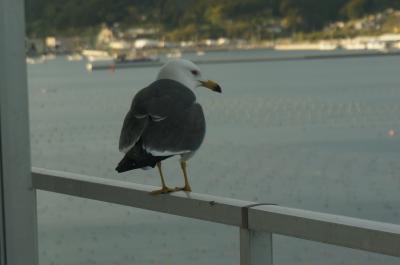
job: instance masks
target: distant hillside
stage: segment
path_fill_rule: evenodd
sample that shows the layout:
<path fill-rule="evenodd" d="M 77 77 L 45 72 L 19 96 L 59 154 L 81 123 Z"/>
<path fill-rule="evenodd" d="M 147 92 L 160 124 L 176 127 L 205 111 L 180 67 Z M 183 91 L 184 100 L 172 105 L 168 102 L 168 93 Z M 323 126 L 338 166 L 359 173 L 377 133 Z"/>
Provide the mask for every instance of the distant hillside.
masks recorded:
<path fill-rule="evenodd" d="M 66 1 L 56 0 L 27 0 L 26 4 L 28 24 L 27 28 L 29 36 L 62 35 L 78 35 L 97 28 L 103 23 L 111 25 L 117 23 L 123 28 L 134 27 L 156 26 L 161 29 L 161 34 L 168 39 L 187 39 L 195 37 L 219 37 L 219 36 L 262 39 L 270 37 L 275 34 L 290 34 L 294 32 L 309 32 L 318 30 L 335 20 L 346 20 L 356 18 L 388 8 L 400 8 L 400 0 L 144 0 L 70 0 Z"/>

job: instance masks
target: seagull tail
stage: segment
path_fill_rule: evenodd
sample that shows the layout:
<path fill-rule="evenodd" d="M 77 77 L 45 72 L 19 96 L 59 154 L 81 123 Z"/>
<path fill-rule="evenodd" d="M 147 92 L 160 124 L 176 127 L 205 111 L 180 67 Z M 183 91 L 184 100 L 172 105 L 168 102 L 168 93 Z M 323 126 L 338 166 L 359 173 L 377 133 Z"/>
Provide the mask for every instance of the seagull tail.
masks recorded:
<path fill-rule="evenodd" d="M 118 164 L 116 168 L 114 169 L 119 173 L 120 173 L 132 170 L 143 167 L 145 165 L 140 166 L 136 161 L 126 156 L 118 163 Z"/>
<path fill-rule="evenodd" d="M 157 162 L 161 161 L 167 158 L 172 157 L 170 156 L 154 156 L 148 155 L 145 157 L 141 159 L 133 159 L 125 155 L 123 159 L 120 161 L 115 169 L 118 173 L 120 173 L 140 168 L 143 169 L 147 169 L 150 167 L 154 168 Z"/>

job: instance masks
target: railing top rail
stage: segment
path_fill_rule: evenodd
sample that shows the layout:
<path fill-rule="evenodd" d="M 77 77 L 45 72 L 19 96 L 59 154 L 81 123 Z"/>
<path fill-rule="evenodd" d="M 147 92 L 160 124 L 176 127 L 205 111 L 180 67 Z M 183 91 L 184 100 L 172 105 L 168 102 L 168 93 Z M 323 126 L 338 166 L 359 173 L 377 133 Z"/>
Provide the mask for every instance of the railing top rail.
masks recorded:
<path fill-rule="evenodd" d="M 75 196 L 128 206 L 187 217 L 236 226 L 242 226 L 241 211 L 242 207 L 251 204 L 251 202 L 225 198 L 195 193 L 176 192 L 172 194 L 156 196 L 148 194 L 153 190 L 157 189 L 158 187 L 96 177 L 87 176 L 64 172 L 33 168 L 33 186 L 37 189 L 60 193 Z"/>
<path fill-rule="evenodd" d="M 272 206 L 259 206 L 249 209 L 249 226 L 251 229 L 265 231 L 288 236 L 346 247 L 400 257 L 400 225 L 386 223 L 318 212 L 271 205 Z"/>
<path fill-rule="evenodd" d="M 272 205 L 266 206 L 256 206 L 244 211 L 252 202 L 194 193 L 177 192 L 172 194 L 157 196 L 150 195 L 149 192 L 157 187 L 69 173 L 35 168 L 32 175 L 34 188 L 42 190 L 113 203 L 203 220 L 241 227 L 248 225 L 248 229 L 263 231 L 346 247 L 400 257 L 400 225 L 391 224 L 317 212 Z"/>

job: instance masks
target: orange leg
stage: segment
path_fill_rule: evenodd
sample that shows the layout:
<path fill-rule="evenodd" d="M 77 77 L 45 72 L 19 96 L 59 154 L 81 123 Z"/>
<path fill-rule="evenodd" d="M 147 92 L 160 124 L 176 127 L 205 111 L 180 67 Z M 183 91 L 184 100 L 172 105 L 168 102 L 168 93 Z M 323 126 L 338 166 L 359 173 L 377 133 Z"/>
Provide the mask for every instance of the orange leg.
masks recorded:
<path fill-rule="evenodd" d="M 176 187 L 175 190 L 178 191 L 192 191 L 188 180 L 187 169 L 186 171 L 187 165 L 185 161 L 181 161 L 180 163 L 181 167 L 184 177 L 185 184 L 184 187 Z"/>
<path fill-rule="evenodd" d="M 172 188 L 167 187 L 165 182 L 161 167 L 161 162 L 157 162 L 157 167 L 160 175 L 162 187 L 161 189 L 152 191 L 150 194 L 155 195 L 170 193 L 170 192 L 177 191 L 174 189 L 170 189 Z"/>

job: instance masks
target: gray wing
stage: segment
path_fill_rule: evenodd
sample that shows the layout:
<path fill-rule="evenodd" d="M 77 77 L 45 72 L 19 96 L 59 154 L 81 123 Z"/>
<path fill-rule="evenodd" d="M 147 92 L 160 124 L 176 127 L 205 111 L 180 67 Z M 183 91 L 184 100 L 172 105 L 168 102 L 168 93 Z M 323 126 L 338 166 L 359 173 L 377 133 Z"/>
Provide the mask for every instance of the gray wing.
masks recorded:
<path fill-rule="evenodd" d="M 138 92 L 133 99 L 130 110 L 125 117 L 120 136 L 119 145 L 119 150 L 126 153 L 134 146 L 148 129 L 149 125 L 163 121 L 193 104 L 195 100 L 195 97 L 192 91 L 181 85 L 181 84 L 171 80 L 159 80 Z"/>
<path fill-rule="evenodd" d="M 205 121 L 203 112 L 201 106 L 196 103 L 183 110 L 172 114 L 166 119 L 159 122 L 150 122 L 143 136 L 143 146 L 147 152 L 155 156 L 163 156 L 179 154 L 192 152 L 198 149 L 203 141 L 205 134 Z"/>
<path fill-rule="evenodd" d="M 122 128 L 119 141 L 119 151 L 126 153 L 136 144 L 143 132 L 147 125 L 148 121 L 146 117 L 135 112 L 134 105 L 125 117 Z"/>

